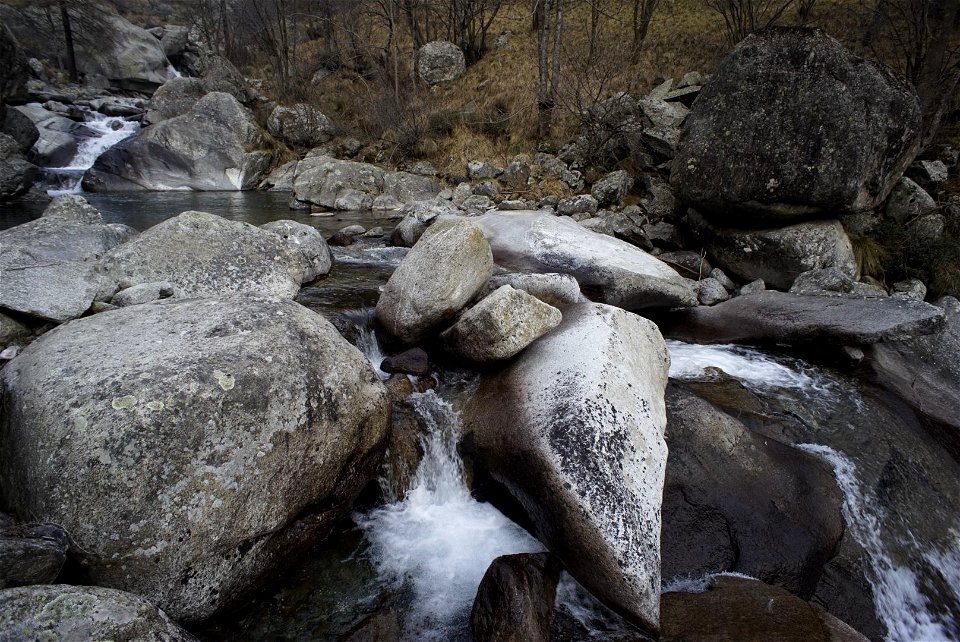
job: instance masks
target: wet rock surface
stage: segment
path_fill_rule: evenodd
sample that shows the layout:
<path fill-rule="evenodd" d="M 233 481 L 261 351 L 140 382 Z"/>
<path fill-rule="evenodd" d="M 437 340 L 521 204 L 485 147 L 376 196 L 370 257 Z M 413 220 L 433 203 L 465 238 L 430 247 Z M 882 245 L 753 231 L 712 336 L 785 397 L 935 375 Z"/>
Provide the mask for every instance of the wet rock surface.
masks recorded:
<path fill-rule="evenodd" d="M 53 583 L 57 578 L 64 564 L 69 546 L 68 535 L 62 528 L 54 524 L 4 524 L 0 521 L 0 589 L 22 586 Z"/>
<path fill-rule="evenodd" d="M 471 630 L 476 642 L 548 642 L 551 638 L 551 628 L 557 584 L 560 572 L 560 564 L 552 555 L 545 553 L 535 554 L 520 554 L 497 557 L 487 570 L 479 587 L 471 615 Z"/>

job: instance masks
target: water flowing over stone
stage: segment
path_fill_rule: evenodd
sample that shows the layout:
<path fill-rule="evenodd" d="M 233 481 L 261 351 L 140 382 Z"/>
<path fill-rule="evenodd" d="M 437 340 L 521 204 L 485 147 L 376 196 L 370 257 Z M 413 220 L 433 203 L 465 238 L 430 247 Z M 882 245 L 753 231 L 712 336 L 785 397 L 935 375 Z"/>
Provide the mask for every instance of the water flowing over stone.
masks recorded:
<path fill-rule="evenodd" d="M 850 53 L 838 42 L 818 29 L 774 28 L 747 36 L 724 60 L 703 89 L 686 120 L 670 177 L 682 200 L 716 217 L 717 222 L 732 227 L 815 218 L 871 209 L 883 201 L 918 150 L 921 119 L 920 104 L 914 89 L 887 69 Z"/>
<path fill-rule="evenodd" d="M 99 314 L 58 327 L 32 344 L 2 372 L 4 416 L 0 432 L 0 482 L 3 503 L 17 514 L 64 525 L 75 545 L 70 554 L 91 583 L 136 592 L 179 620 L 203 620 L 236 601 L 315 543 L 345 511 L 379 466 L 389 415 L 387 393 L 361 353 L 346 342 L 328 321 L 292 301 L 258 295 L 231 296 L 139 305 Z"/>
<path fill-rule="evenodd" d="M 586 295 L 601 302 L 629 309 L 696 305 L 697 298 L 690 283 L 667 265 L 636 247 L 623 241 L 589 231 L 567 218 L 529 212 L 487 214 L 474 220 L 483 230 L 489 241 L 498 265 L 522 272 L 547 272 L 569 274 L 575 277 Z"/>
<path fill-rule="evenodd" d="M 144 130 L 101 155 L 84 177 L 83 188 L 92 191 L 168 190 L 175 189 L 210 190 L 236 190 L 255 189 L 266 174 L 273 159 L 272 147 L 265 132 L 258 125 L 252 113 L 230 94 L 212 91 L 196 102 L 187 114 L 165 120 Z"/>
<path fill-rule="evenodd" d="M 564 308 L 562 325 L 531 346 L 505 370 L 484 376 L 465 410 L 466 445 L 481 466 L 523 506 L 538 537 L 562 560 L 569 572 L 601 599 L 647 631 L 658 630 L 660 581 L 660 507 L 667 453 L 662 433 L 666 422 L 664 401 L 668 359 L 663 340 L 653 323 L 622 310 L 599 304 L 578 304 Z"/>

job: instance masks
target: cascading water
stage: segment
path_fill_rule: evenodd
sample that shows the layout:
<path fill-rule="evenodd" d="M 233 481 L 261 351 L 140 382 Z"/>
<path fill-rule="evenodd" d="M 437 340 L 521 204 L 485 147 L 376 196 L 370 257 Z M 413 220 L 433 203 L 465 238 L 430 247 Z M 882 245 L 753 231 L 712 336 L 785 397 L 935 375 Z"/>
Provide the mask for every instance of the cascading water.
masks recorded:
<path fill-rule="evenodd" d="M 421 439 L 423 456 L 411 487 L 403 500 L 387 504 L 354 517 L 370 544 L 369 555 L 383 581 L 409 594 L 409 606 L 403 623 L 406 639 L 450 641 L 469 638 L 467 622 L 479 583 L 492 560 L 503 554 L 543 551 L 542 545 L 491 505 L 473 499 L 464 477 L 463 465 L 456 448 L 459 434 L 459 419 L 451 404 L 432 391 L 412 395 L 411 401 L 426 430 Z"/>
<path fill-rule="evenodd" d="M 140 128 L 140 123 L 121 117 L 106 116 L 90 109 L 83 109 L 89 118 L 84 124 L 87 129 L 92 131 L 95 135 L 82 138 L 79 142 L 77 152 L 68 166 L 55 168 L 45 168 L 45 187 L 48 194 L 53 197 L 61 195 L 81 192 L 81 182 L 85 172 L 93 166 L 99 156 L 113 146 L 137 133 Z"/>
<path fill-rule="evenodd" d="M 867 560 L 866 578 L 872 590 L 877 619 L 884 625 L 888 642 L 912 642 L 917 640 L 960 641 L 960 523 L 956 519 L 956 480 L 951 469 L 957 466 L 950 457 L 933 455 L 943 451 L 925 436 L 920 426 L 891 423 L 877 427 L 870 416 L 859 417 L 867 406 L 854 382 L 836 378 L 797 359 L 784 358 L 741 346 L 700 346 L 670 340 L 671 378 L 695 380 L 710 376 L 707 368 L 717 368 L 736 378 L 761 397 L 777 398 L 786 413 L 799 418 L 806 433 L 793 435 L 799 447 L 822 458 L 831 465 L 844 496 L 843 514 L 850 533 Z M 905 500 L 887 497 L 883 503 L 874 489 L 896 494 L 897 480 L 926 469 L 931 481 L 907 487 Z M 945 528 L 927 526 L 925 534 L 916 531 L 923 523 L 946 524 Z M 938 473 L 946 479 L 932 478 L 935 469 L 947 468 Z"/>

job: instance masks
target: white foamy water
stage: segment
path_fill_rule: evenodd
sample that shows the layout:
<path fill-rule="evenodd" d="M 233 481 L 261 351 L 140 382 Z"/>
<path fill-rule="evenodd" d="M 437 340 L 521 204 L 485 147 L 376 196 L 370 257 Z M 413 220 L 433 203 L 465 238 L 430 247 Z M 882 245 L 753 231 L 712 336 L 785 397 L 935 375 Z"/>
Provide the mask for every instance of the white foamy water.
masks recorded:
<path fill-rule="evenodd" d="M 707 368 L 716 368 L 740 380 L 749 387 L 760 388 L 782 387 L 812 391 L 823 390 L 829 385 L 825 380 L 815 375 L 812 370 L 806 371 L 798 364 L 788 365 L 768 354 L 756 349 L 729 344 L 717 345 L 706 345 L 692 344 L 674 340 L 666 341 L 671 361 L 669 372 L 670 377 L 678 379 L 693 379 L 700 378 L 707 374 Z"/>
<path fill-rule="evenodd" d="M 871 585 L 876 613 L 887 629 L 886 642 L 942 641 L 947 642 L 958 640 L 952 631 L 956 631 L 958 623 L 950 616 L 936 614 L 921 590 L 921 579 L 913 569 L 896 563 L 892 558 L 882 537 L 883 512 L 873 496 L 862 488 L 857 476 L 856 466 L 848 458 L 827 446 L 801 443 L 800 448 L 816 455 L 831 464 L 844 497 L 842 510 L 845 522 L 854 538 L 866 550 L 869 566 L 866 575 Z M 960 599 L 960 569 L 960 539 L 952 551 L 932 551 L 925 554 L 927 561 L 937 568 L 951 584 L 954 594 Z"/>
<path fill-rule="evenodd" d="M 619 639 L 625 637 L 630 637 L 637 632 L 617 614 L 605 606 L 582 586 L 566 571 L 562 571 L 556 590 L 555 609 L 558 613 L 565 613 L 579 624 L 587 638 L 593 640 Z"/>
<path fill-rule="evenodd" d="M 476 501 L 465 483 L 462 463 L 456 450 L 459 428 L 458 416 L 451 405 L 431 391 L 410 397 L 427 429 L 422 443 L 424 454 L 411 488 L 404 499 L 354 517 L 369 542 L 371 558 L 382 580 L 395 587 L 407 589 L 411 595 L 411 603 L 404 620 L 405 639 L 449 641 L 460 638 L 465 630 L 478 586 L 487 568 L 494 558 L 505 554 L 543 551 L 542 545 L 489 504 Z"/>
<path fill-rule="evenodd" d="M 49 168 L 45 170 L 49 177 L 57 177 L 59 188 L 46 190 L 49 196 L 54 197 L 65 194 L 80 193 L 83 174 L 93 166 L 99 156 L 111 147 L 137 133 L 140 128 L 140 123 L 119 117 L 106 116 L 91 110 L 85 110 L 93 118 L 83 124 L 87 128 L 93 131 L 96 135 L 79 139 L 77 152 L 68 166 L 57 168 Z"/>
<path fill-rule="evenodd" d="M 346 247 L 335 246 L 331 248 L 335 261 L 342 263 L 365 266 L 384 266 L 397 267 L 409 251 L 409 248 L 393 247 L 367 246 L 357 243 Z"/>
<path fill-rule="evenodd" d="M 681 592 L 690 593 L 699 593 L 706 592 L 715 577 L 731 577 L 759 581 L 757 578 L 745 574 L 734 572 L 721 572 L 719 573 L 712 573 L 698 577 L 678 577 L 664 582 L 662 586 L 661 593 Z"/>

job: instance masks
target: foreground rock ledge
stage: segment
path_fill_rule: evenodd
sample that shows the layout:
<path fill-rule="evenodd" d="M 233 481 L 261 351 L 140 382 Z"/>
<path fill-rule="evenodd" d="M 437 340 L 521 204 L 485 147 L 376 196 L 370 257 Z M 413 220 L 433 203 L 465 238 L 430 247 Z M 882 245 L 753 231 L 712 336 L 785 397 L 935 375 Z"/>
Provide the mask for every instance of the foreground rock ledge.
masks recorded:
<path fill-rule="evenodd" d="M 196 638 L 173 622 L 167 615 L 142 598 L 120 591 L 98 587 L 53 585 L 25 587 L 0 591 L 0 640 L 111 640 L 119 642 L 149 641 L 166 642 L 196 642 Z"/>
<path fill-rule="evenodd" d="M 18 516 L 61 524 L 72 536 L 71 556 L 90 583 L 127 590 L 147 598 L 177 620 L 203 620 L 229 604 L 323 536 L 378 468 L 388 424 L 389 404 L 386 391 L 365 358 L 322 317 L 289 300 L 252 294 L 132 306 L 67 323 L 38 339 L 4 369 L 2 379 L 5 414 L 0 429 L 0 501 Z"/>
<path fill-rule="evenodd" d="M 666 419 L 664 400 L 668 359 L 664 342 L 654 323 L 619 309 L 599 304 L 577 304 L 564 308 L 560 326 L 534 343 L 501 373 L 485 376 L 462 414 L 467 435 L 465 447 L 474 451 L 478 465 L 504 486 L 519 501 L 531 519 L 536 535 L 559 557 L 574 577 L 603 601 L 649 632 L 658 630 L 660 587 L 660 508 L 667 452 L 663 436 Z"/>

